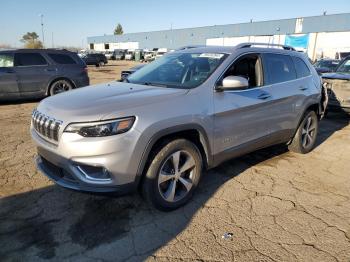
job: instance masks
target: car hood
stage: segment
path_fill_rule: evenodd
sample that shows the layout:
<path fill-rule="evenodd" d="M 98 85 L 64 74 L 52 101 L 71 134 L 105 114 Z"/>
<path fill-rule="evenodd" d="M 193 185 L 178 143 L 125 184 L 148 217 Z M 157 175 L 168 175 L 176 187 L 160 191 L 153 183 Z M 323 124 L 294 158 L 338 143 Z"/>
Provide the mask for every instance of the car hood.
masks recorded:
<path fill-rule="evenodd" d="M 185 95 L 189 90 L 140 85 L 127 83 L 116 82 L 112 82 L 93 86 L 89 86 L 73 90 L 44 99 L 39 105 L 37 110 L 48 116 L 53 117 L 64 122 L 77 122 L 103 120 L 107 116 L 115 115 L 115 117 L 125 117 L 125 111 L 130 111 L 131 108 L 144 106 L 152 103 L 163 102 L 167 99 L 172 99 L 174 96 Z"/>
<path fill-rule="evenodd" d="M 322 78 L 333 79 L 339 79 L 346 80 L 350 80 L 350 75 L 349 73 L 345 73 L 335 72 L 333 73 L 328 73 L 322 74 Z"/>

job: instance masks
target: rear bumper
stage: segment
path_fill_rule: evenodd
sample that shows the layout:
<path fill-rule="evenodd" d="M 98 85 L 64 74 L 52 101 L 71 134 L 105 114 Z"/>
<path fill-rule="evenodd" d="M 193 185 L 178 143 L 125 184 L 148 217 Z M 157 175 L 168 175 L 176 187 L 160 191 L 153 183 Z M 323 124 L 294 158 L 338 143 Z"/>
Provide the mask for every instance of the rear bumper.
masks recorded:
<path fill-rule="evenodd" d="M 134 192 L 137 188 L 137 182 L 120 185 L 106 186 L 92 186 L 84 183 L 76 177 L 82 174 L 78 174 L 79 170 L 74 168 L 73 164 L 66 163 L 64 168 L 53 163 L 51 159 L 46 159 L 52 157 L 56 158 L 60 156 L 50 156 L 46 154 L 44 158 L 41 154 L 36 156 L 35 161 L 38 170 L 54 182 L 59 185 L 66 188 L 79 191 L 99 193 L 117 193 L 118 195 L 122 195 Z M 68 160 L 62 159 L 56 159 L 56 161 L 64 162 L 68 162 Z"/>
<path fill-rule="evenodd" d="M 88 76 L 84 76 L 82 77 L 81 77 L 74 79 L 74 83 L 76 88 L 88 86 L 90 85 L 90 80 Z"/>

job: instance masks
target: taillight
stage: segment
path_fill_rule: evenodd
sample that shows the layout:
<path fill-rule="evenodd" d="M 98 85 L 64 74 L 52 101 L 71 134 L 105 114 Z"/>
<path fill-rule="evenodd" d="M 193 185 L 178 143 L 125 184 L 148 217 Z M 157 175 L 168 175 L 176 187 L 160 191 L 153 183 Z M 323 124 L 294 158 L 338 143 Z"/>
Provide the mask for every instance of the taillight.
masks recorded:
<path fill-rule="evenodd" d="M 83 68 L 83 71 L 87 73 L 88 73 L 88 67 L 87 66 Z"/>

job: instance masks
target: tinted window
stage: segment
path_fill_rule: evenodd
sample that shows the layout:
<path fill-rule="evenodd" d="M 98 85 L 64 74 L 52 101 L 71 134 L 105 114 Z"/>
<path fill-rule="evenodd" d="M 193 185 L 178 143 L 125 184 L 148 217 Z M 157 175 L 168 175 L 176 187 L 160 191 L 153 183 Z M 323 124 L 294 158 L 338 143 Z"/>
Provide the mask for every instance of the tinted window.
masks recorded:
<path fill-rule="evenodd" d="M 310 75 L 311 73 L 308 67 L 303 60 L 297 57 L 293 57 L 293 58 L 295 65 L 297 76 L 299 78 L 305 77 Z"/>
<path fill-rule="evenodd" d="M 18 66 L 29 66 L 46 65 L 47 63 L 43 56 L 41 54 L 37 53 L 19 53 L 15 54 L 15 65 Z"/>
<path fill-rule="evenodd" d="M 266 79 L 265 83 L 268 84 L 272 84 L 284 82 L 296 79 L 296 75 L 293 62 L 291 57 L 287 55 L 273 54 L 265 54 L 264 57 L 264 63 L 265 79 Z"/>
<path fill-rule="evenodd" d="M 52 60 L 58 64 L 76 64 L 76 63 L 69 55 L 59 54 L 48 54 L 48 55 Z"/>
<path fill-rule="evenodd" d="M 14 61 L 13 54 L 0 54 L 0 67 L 13 67 L 14 65 Z"/>

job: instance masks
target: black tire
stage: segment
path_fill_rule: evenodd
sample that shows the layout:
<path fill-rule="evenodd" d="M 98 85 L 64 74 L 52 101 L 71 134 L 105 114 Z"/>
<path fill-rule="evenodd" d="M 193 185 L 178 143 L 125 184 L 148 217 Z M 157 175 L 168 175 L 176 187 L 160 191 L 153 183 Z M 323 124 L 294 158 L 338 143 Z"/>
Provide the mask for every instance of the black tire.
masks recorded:
<path fill-rule="evenodd" d="M 49 94 L 50 96 L 54 96 L 53 95 L 68 91 L 73 89 L 73 86 L 71 82 L 65 79 L 60 79 L 55 81 L 50 85 Z"/>
<path fill-rule="evenodd" d="M 315 112 L 313 111 L 307 111 L 304 115 L 304 116 L 298 128 L 291 143 L 289 144 L 288 148 L 290 151 L 298 153 L 303 154 L 309 153 L 314 147 L 316 142 L 318 131 L 318 125 L 319 123 L 318 118 Z"/>
<path fill-rule="evenodd" d="M 200 180 L 202 169 L 202 159 L 201 154 L 197 147 L 190 141 L 183 139 L 178 139 L 172 141 L 164 146 L 159 152 L 154 155 L 146 174 L 142 186 L 142 193 L 145 199 L 156 208 L 163 211 L 169 211 L 174 210 L 182 206 L 190 200 Z M 179 153 L 178 162 L 178 172 L 172 174 L 171 170 L 174 171 L 174 160 Z M 187 167 L 192 165 L 192 163 L 195 165 L 187 170 Z M 180 169 L 186 170 L 185 172 L 181 173 Z M 160 182 L 162 178 L 167 178 L 162 182 Z M 160 179 L 161 171 L 164 174 Z M 169 200 L 173 198 L 173 202 Z M 174 195 L 172 189 L 174 188 Z M 168 168 L 167 172 L 164 171 Z"/>

